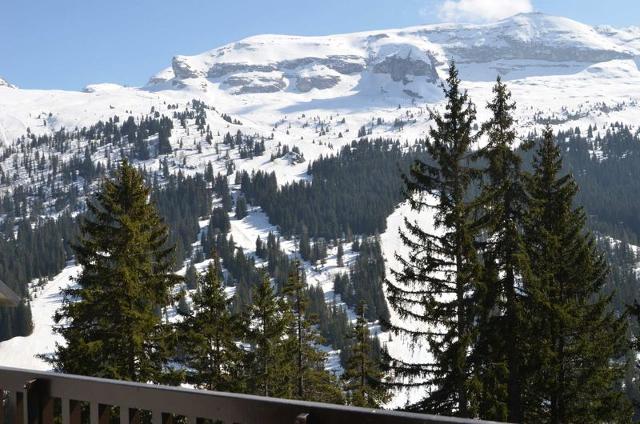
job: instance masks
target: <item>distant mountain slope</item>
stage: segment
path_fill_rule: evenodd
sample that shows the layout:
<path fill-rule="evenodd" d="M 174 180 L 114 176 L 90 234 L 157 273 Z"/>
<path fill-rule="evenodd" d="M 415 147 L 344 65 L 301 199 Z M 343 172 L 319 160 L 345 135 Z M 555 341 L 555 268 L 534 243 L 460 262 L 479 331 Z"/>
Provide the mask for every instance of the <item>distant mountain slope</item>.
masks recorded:
<path fill-rule="evenodd" d="M 620 59 L 630 59 L 639 55 L 638 42 L 629 31 L 597 29 L 566 18 L 531 13 L 518 15 L 496 23 L 480 25 L 442 24 L 399 29 L 317 37 L 266 35 L 252 37 L 194 56 L 175 56 L 172 65 L 151 79 L 148 87 L 216 85 L 234 94 L 265 92 L 307 92 L 313 89 L 326 90 L 344 83 L 357 91 L 362 91 L 366 88 L 388 90 L 397 85 L 402 86 L 406 95 L 418 97 L 426 83 L 434 83 L 449 59 L 454 59 L 465 68 L 469 65 L 483 65 L 492 72 L 478 72 L 478 67 L 469 67 L 462 76 L 473 80 L 494 79 L 496 71 L 508 78 L 569 73 L 596 63 Z"/>
<path fill-rule="evenodd" d="M 477 104 L 483 104 L 491 94 L 492 83 L 498 74 L 509 81 L 520 110 L 519 122 L 522 131 L 528 131 L 543 119 L 553 117 L 553 122 L 580 125 L 612 121 L 632 122 L 638 111 L 636 105 L 640 98 L 640 28 L 591 27 L 566 18 L 531 13 L 518 15 L 492 24 L 441 24 L 347 34 L 309 37 L 282 35 L 257 35 L 193 56 L 175 56 L 169 67 L 152 77 L 144 87 L 131 88 L 113 84 L 91 84 L 82 92 L 16 89 L 0 79 L 0 142 L 8 143 L 27 132 L 48 133 L 64 128 L 81 127 L 112 116 L 145 113 L 154 105 L 183 104 L 196 97 L 266 131 L 285 116 L 289 119 L 296 114 L 337 113 L 357 116 L 358 127 L 374 110 L 381 111 L 396 107 L 434 105 L 441 100 L 439 86 L 450 58 L 458 63 L 461 76 Z M 424 133 L 426 121 L 418 119 L 402 126 L 409 140 Z"/>

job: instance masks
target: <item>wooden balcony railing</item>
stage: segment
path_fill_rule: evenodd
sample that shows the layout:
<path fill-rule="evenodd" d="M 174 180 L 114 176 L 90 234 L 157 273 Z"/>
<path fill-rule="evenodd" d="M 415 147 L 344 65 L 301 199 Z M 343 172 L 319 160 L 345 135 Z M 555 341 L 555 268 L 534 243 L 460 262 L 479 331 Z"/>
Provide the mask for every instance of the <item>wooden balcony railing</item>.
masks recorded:
<path fill-rule="evenodd" d="M 72 424 L 86 423 L 95 424 L 128 423 L 142 423 L 147 422 L 155 424 L 175 423 L 304 424 L 410 424 L 481 423 L 481 421 L 325 404 L 254 396 L 135 383 L 105 379 L 0 367 L 0 419 L 5 423 L 51 424 L 55 423 Z"/>

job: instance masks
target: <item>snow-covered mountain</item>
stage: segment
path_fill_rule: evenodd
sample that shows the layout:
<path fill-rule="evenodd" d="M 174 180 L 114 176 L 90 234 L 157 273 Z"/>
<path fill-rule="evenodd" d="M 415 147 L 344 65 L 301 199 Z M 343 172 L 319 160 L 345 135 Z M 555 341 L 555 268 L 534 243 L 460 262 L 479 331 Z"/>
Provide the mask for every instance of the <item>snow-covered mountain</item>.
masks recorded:
<path fill-rule="evenodd" d="M 17 88 L 16 87 L 5 80 L 1 77 L 0 78 L 0 87 L 15 88 Z"/>
<path fill-rule="evenodd" d="M 591 27 L 566 18 L 532 13 L 518 15 L 495 23 L 479 25 L 461 24 L 437 24 L 398 29 L 313 37 L 278 35 L 262 35 L 251 37 L 193 56 L 175 56 L 168 67 L 152 77 L 144 87 L 128 88 L 115 84 L 96 84 L 88 86 L 83 92 L 9 89 L 10 85 L 0 82 L 0 139 L 6 142 L 24 133 L 27 127 L 34 131 L 87 125 L 115 114 L 140 113 L 154 104 L 179 103 L 198 98 L 252 122 L 270 126 L 284 115 L 316 111 L 358 114 L 399 105 L 420 105 L 437 103 L 441 98 L 439 83 L 444 76 L 448 61 L 453 58 L 459 66 L 462 79 L 478 104 L 484 104 L 497 74 L 509 81 L 522 113 L 521 124 L 526 127 L 535 112 L 548 116 L 569 116 L 596 119 L 602 104 L 616 110 L 620 121 L 630 121 L 631 104 L 640 99 L 640 28 Z M 48 128 L 42 128 L 41 118 L 44 113 L 50 122 Z"/>
<path fill-rule="evenodd" d="M 305 93 L 314 89 L 326 90 L 342 84 L 356 91 L 374 95 L 398 82 L 406 95 L 419 98 L 426 84 L 433 84 L 449 59 L 455 59 L 464 69 L 463 78 L 475 80 L 495 79 L 496 72 L 509 79 L 546 74 L 564 74 L 601 62 L 638 57 L 640 53 L 637 31 L 594 28 L 568 19 L 536 13 L 518 15 L 496 23 L 481 25 L 459 25 L 447 24 L 420 26 L 397 30 L 377 31 L 321 37 L 263 35 L 249 38 L 194 56 L 175 56 L 172 65 L 152 78 L 147 87 L 180 87 L 188 85 L 199 87 L 215 85 L 233 94 L 285 92 Z M 488 72 L 478 72 L 484 66 Z"/>

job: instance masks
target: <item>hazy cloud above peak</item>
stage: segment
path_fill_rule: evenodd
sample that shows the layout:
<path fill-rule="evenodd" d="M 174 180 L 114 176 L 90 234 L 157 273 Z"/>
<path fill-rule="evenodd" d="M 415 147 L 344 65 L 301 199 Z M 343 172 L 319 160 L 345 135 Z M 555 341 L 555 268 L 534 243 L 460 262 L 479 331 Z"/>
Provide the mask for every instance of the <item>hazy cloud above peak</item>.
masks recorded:
<path fill-rule="evenodd" d="M 446 0 L 437 7 L 437 15 L 440 20 L 444 22 L 490 22 L 495 21 L 520 13 L 533 12 L 533 6 L 530 0 Z"/>

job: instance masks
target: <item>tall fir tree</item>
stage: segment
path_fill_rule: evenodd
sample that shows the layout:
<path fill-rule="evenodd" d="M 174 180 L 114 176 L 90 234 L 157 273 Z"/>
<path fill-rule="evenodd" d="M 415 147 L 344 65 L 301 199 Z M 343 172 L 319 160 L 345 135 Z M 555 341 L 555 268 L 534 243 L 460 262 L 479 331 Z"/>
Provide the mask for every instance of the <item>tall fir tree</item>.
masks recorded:
<path fill-rule="evenodd" d="M 474 368 L 481 386 L 478 402 L 480 418 L 516 422 L 522 422 L 522 388 L 523 344 L 518 341 L 523 330 L 523 312 L 521 294 L 518 290 L 518 282 L 528 265 L 526 251 L 523 241 L 522 228 L 526 206 L 526 196 L 520 155 L 514 150 L 516 138 L 513 115 L 516 105 L 511 100 L 511 94 L 499 77 L 493 89 L 494 98 L 486 105 L 492 116 L 482 127 L 488 139 L 487 145 L 480 150 L 478 155 L 487 161 L 481 193 L 484 206 L 482 216 L 485 243 L 482 249 L 484 270 L 478 292 L 478 341 L 474 351 Z"/>
<path fill-rule="evenodd" d="M 197 291 L 192 296 L 193 303 L 192 308 L 193 312 L 181 323 L 181 337 L 183 341 L 182 347 L 185 366 L 187 370 L 187 381 L 197 387 L 209 390 L 238 392 L 244 390 L 243 364 L 243 350 L 237 345 L 242 336 L 241 332 L 242 326 L 238 316 L 232 315 L 231 310 L 232 298 L 227 298 L 218 270 L 214 265 L 218 262 L 214 259 L 209 265 L 205 274 L 200 277 Z"/>
<path fill-rule="evenodd" d="M 357 320 L 353 329 L 351 351 L 346 370 L 342 377 L 345 383 L 345 388 L 349 404 L 360 407 L 379 408 L 391 398 L 388 387 L 384 384 L 383 375 L 378 364 L 373 359 L 371 338 L 365 313 L 366 303 L 359 303 L 357 310 Z"/>
<path fill-rule="evenodd" d="M 198 274 L 195 265 L 191 261 L 187 267 L 185 274 L 185 282 L 189 290 L 193 290 L 197 288 L 198 278 Z"/>
<path fill-rule="evenodd" d="M 170 154 L 172 152 L 172 148 L 170 142 L 170 138 L 171 134 L 170 127 L 168 127 L 161 125 L 158 132 L 158 154 L 162 155 L 166 154 Z"/>
<path fill-rule="evenodd" d="M 248 213 L 247 208 L 247 204 L 246 200 L 244 196 L 239 196 L 236 201 L 235 214 L 236 219 L 242 219 L 247 216 Z"/>
<path fill-rule="evenodd" d="M 292 316 L 286 313 L 287 307 L 285 300 L 276 296 L 268 276 L 263 274 L 261 283 L 256 286 L 253 293 L 253 301 L 249 308 L 249 319 L 250 327 L 247 332 L 251 350 L 248 356 L 249 391 L 254 394 L 265 396 L 281 397 L 287 394 L 283 389 L 286 375 L 291 372 L 291 361 L 286 357 L 285 342 L 286 336 Z"/>
<path fill-rule="evenodd" d="M 475 416 L 477 412 L 473 403 L 475 387 L 469 353 L 476 337 L 474 303 L 480 271 L 475 244 L 478 231 L 473 221 L 476 205 L 469 198 L 469 187 L 477 171 L 470 166 L 472 144 L 475 140 L 473 125 L 476 117 L 475 108 L 465 92 L 461 91 L 457 68 L 451 63 L 448 77 L 443 89 L 447 102 L 444 114 L 433 112 L 431 117 L 436 125 L 430 129 L 426 147 L 434 163 L 416 160 L 405 179 L 407 199 L 414 211 L 430 210 L 434 212 L 434 231 L 430 231 L 415 221 L 405 220 L 405 229 L 401 231 L 401 239 L 408 251 L 407 257 L 396 255 L 402 269 L 392 271 L 393 278 L 386 282 L 389 303 L 405 324 L 388 323 L 394 332 L 408 335 L 414 343 L 427 342 L 431 356 L 418 363 L 406 363 L 398 358 L 389 358 L 391 367 L 402 383 L 416 384 L 421 383 L 431 388 L 428 396 L 411 406 L 410 410 L 466 417 Z"/>
<path fill-rule="evenodd" d="M 532 271 L 524 277 L 524 289 L 527 295 L 528 340 L 523 342 L 529 345 L 528 365 L 534 372 L 522 382 L 526 385 L 523 398 L 523 422 L 567 423 L 629 422 L 630 408 L 620 386 L 624 377 L 624 355 L 627 345 L 625 317 L 616 317 L 610 306 L 610 297 L 602 294 L 608 267 L 603 255 L 597 250 L 593 236 L 585 229 L 586 216 L 583 210 L 574 206 L 574 199 L 578 189 L 571 175 L 560 176 L 562 165 L 561 153 L 551 128 L 547 127 L 534 158 L 533 173 L 528 182 L 529 207 L 525 230 L 525 239 Z"/>
<path fill-rule="evenodd" d="M 325 369 L 325 363 L 326 355 L 316 347 L 322 340 L 315 326 L 315 318 L 306 314 L 309 301 L 302 268 L 298 261 L 294 267 L 287 282 L 283 288 L 283 294 L 286 300 L 287 312 L 290 316 L 287 332 L 286 354 L 291 362 L 289 366 L 291 371 L 285 384 L 288 389 L 288 393 L 285 397 L 304 400 L 312 400 L 333 403 L 343 403 L 343 397 L 336 377 Z"/>
<path fill-rule="evenodd" d="M 75 285 L 65 289 L 63 302 L 55 317 L 56 327 L 54 331 L 61 335 L 65 343 L 56 344 L 55 354 L 50 360 L 56 370 L 69 373 L 143 382 L 170 382 L 165 365 L 171 354 L 171 328 L 162 322 L 161 308 L 169 302 L 169 288 L 180 280 L 173 272 L 173 247 L 168 245 L 169 230 L 149 200 L 150 189 L 145 186 L 142 174 L 125 160 L 119 168 L 114 180 L 106 180 L 94 198 L 87 202 L 88 212 L 81 221 L 79 241 L 73 245 L 77 262 L 82 268 Z"/>
<path fill-rule="evenodd" d="M 343 245 L 341 240 L 339 240 L 338 243 L 336 259 L 338 268 L 339 267 L 343 267 L 344 265 L 344 260 L 343 258 L 344 254 L 344 250 Z"/>

